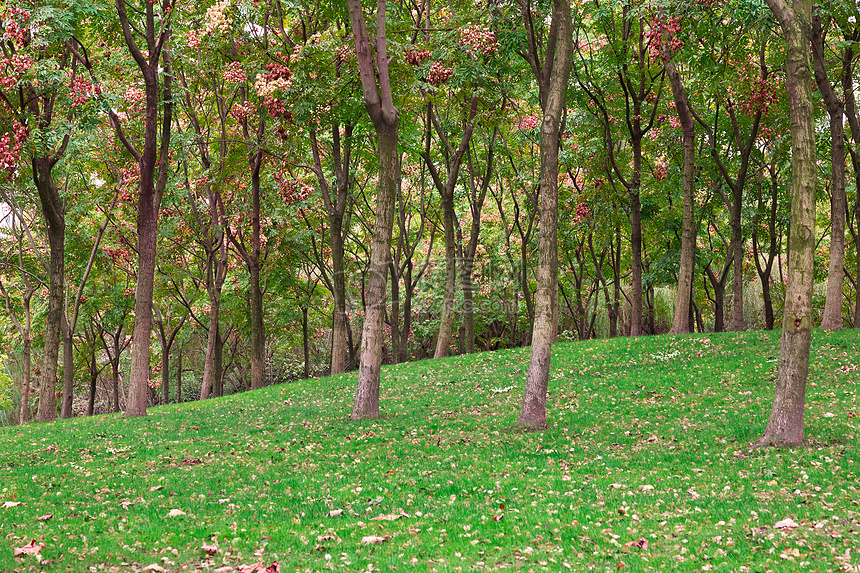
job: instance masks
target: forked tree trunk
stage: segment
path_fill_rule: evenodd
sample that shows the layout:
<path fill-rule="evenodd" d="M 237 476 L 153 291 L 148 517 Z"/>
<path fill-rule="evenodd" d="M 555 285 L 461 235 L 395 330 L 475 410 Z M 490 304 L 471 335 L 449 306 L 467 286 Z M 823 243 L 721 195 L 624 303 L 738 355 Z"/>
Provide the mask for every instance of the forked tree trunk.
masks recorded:
<path fill-rule="evenodd" d="M 386 0 L 377 0 L 375 48 L 372 52 L 360 0 L 346 0 L 354 38 L 365 107 L 373 124 L 377 137 L 379 167 L 375 216 L 370 253 L 366 299 L 366 312 L 361 341 L 361 355 L 352 419 L 375 418 L 379 416 L 380 372 L 384 339 L 383 322 L 395 202 L 400 176 L 400 159 L 398 149 L 398 112 L 393 103 L 388 67 L 389 63 L 386 47 L 385 18 Z"/>
<path fill-rule="evenodd" d="M 139 195 L 137 205 L 137 243 L 138 261 L 134 308 L 135 317 L 128 396 L 125 413 L 126 418 L 146 415 L 150 370 L 150 338 L 153 322 L 152 305 L 160 202 L 167 183 L 169 157 L 168 153 L 172 121 L 171 71 L 169 53 L 170 19 L 164 25 L 155 23 L 155 4 L 147 2 L 142 12 L 146 22 L 142 29 L 142 38 L 147 46 L 145 55 L 135 40 L 135 29 L 126 12 L 126 0 L 116 0 L 115 4 L 126 44 L 139 69 L 144 82 L 145 110 L 142 151 L 138 151 L 122 130 L 116 112 L 111 112 L 111 120 L 120 140 L 139 165 Z M 173 7 L 167 0 L 162 7 L 168 11 Z M 160 131 L 159 129 L 159 111 L 163 105 Z M 159 76 L 163 72 L 163 84 L 160 88 Z"/>
<path fill-rule="evenodd" d="M 772 411 L 763 436 L 756 442 L 755 446 L 777 446 L 800 445 L 804 440 L 804 410 L 811 338 L 812 315 L 813 259 L 815 243 L 815 216 L 816 152 L 813 125 L 812 74 L 809 50 L 811 27 L 812 5 L 811 0 L 795 0 L 790 7 L 782 0 L 766 0 L 782 28 L 786 46 L 787 89 L 791 122 L 792 152 L 791 236 L 781 345 Z"/>
<path fill-rule="evenodd" d="M 539 252 L 535 301 L 535 316 L 528 374 L 518 423 L 528 428 L 542 428 L 546 426 L 546 403 L 552 346 L 557 330 L 555 309 L 558 293 L 557 263 L 558 167 L 561 122 L 564 109 L 573 50 L 571 9 L 568 0 L 554 0 L 553 5 L 550 38 L 547 57 L 552 59 L 551 67 L 542 78 L 536 73 L 543 96 L 541 100 L 544 115 L 541 126 L 540 143 L 540 204 Z M 528 22 L 531 15 L 523 14 Z M 537 67 L 533 65 L 533 70 L 537 73 Z"/>

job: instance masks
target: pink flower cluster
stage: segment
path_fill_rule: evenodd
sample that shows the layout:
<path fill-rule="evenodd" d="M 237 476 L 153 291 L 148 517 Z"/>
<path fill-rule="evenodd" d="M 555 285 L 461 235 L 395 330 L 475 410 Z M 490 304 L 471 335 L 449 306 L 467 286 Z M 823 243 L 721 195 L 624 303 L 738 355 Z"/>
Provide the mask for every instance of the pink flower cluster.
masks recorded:
<path fill-rule="evenodd" d="M 443 84 L 449 80 L 453 72 L 453 68 L 446 67 L 444 63 L 438 62 L 434 62 L 431 66 L 428 75 L 427 80 L 431 85 L 438 86 Z"/>
<path fill-rule="evenodd" d="M 30 19 L 30 12 L 21 9 L 14 6 L 7 6 L 7 10 L 5 15 L 2 20 L 3 32 L 3 37 L 8 40 L 12 41 L 16 46 L 23 46 L 27 30 L 25 26 L 26 22 Z"/>
<path fill-rule="evenodd" d="M 245 71 L 243 70 L 240 62 L 231 62 L 227 65 L 227 69 L 223 73 L 225 83 L 238 84 L 246 83 L 247 77 Z"/>
<path fill-rule="evenodd" d="M 470 54 L 487 55 L 491 55 L 497 53 L 499 45 L 495 38 L 495 34 L 486 26 L 476 25 L 461 28 L 459 34 L 459 41 L 465 48 L 466 53 Z"/>
<path fill-rule="evenodd" d="M 186 35 L 186 40 L 189 46 L 193 49 L 199 48 L 200 43 L 200 39 L 197 31 L 192 29 Z"/>
<path fill-rule="evenodd" d="M 518 129 L 528 131 L 535 129 L 540 123 L 540 117 L 532 115 L 530 116 L 524 116 L 519 119 Z"/>
<path fill-rule="evenodd" d="M 766 113 L 771 105 L 779 101 L 779 89 L 776 81 L 773 77 L 767 78 L 763 78 L 759 77 L 752 81 L 752 85 L 748 94 L 741 98 L 739 104 L 744 114 L 748 116 L 754 116 L 757 112 Z"/>

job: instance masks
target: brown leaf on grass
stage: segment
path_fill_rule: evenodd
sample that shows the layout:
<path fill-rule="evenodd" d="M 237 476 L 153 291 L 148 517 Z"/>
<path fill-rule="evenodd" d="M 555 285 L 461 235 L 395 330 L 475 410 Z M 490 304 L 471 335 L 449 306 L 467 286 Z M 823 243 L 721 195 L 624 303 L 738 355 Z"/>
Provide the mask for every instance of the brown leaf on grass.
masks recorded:
<path fill-rule="evenodd" d="M 213 573 L 231 573 L 235 571 L 234 567 L 230 566 L 224 566 L 213 570 Z"/>
<path fill-rule="evenodd" d="M 391 538 L 390 534 L 385 536 L 366 536 L 361 539 L 361 544 L 377 544 L 382 543 Z"/>
<path fill-rule="evenodd" d="M 267 566 L 264 561 L 259 562 L 251 565 L 240 565 L 238 569 L 239 573 L 276 573 L 280 572 L 280 567 L 277 561 L 274 561 L 271 565 Z"/>
<path fill-rule="evenodd" d="M 322 543 L 328 541 L 335 541 L 339 542 L 342 540 L 336 535 L 327 534 L 325 535 L 321 535 L 317 537 L 317 541 L 318 543 Z"/>
<path fill-rule="evenodd" d="M 3 503 L 3 508 L 6 509 L 12 508 L 17 506 L 22 505 L 22 502 L 12 501 L 7 501 Z"/>
<path fill-rule="evenodd" d="M 399 514 L 381 514 L 375 517 L 370 519 L 370 521 L 394 521 L 399 519 L 402 517 L 410 518 L 410 515 L 402 511 L 401 509 Z"/>
<path fill-rule="evenodd" d="M 343 514 L 343 509 L 334 509 L 336 510 L 331 510 L 329 513 L 329 517 L 334 517 L 339 516 Z"/>
<path fill-rule="evenodd" d="M 185 512 L 179 509 L 172 509 L 168 512 L 167 516 L 170 517 L 174 517 L 181 516 L 185 515 Z"/>
<path fill-rule="evenodd" d="M 157 564 L 153 563 L 142 569 L 142 571 L 152 571 L 158 573 L 165 573 L 166 571 L 167 570 Z"/>
<path fill-rule="evenodd" d="M 503 513 L 496 515 L 493 516 L 493 521 L 498 522 L 502 520 L 505 514 Z"/>
<path fill-rule="evenodd" d="M 47 521 L 53 518 L 53 514 L 45 514 L 36 518 L 36 521 Z"/>
<path fill-rule="evenodd" d="M 639 548 L 643 550 L 647 550 L 649 545 L 647 539 L 641 537 L 637 540 L 628 542 L 623 544 L 623 548 L 628 548 L 635 547 Z"/>
<path fill-rule="evenodd" d="M 219 550 L 216 544 L 215 543 L 209 544 L 203 543 L 201 549 L 209 555 L 212 555 L 218 552 Z"/>
<path fill-rule="evenodd" d="M 13 555 L 35 555 L 41 552 L 41 550 L 47 545 L 44 543 L 38 543 L 34 538 L 30 543 L 24 546 L 14 548 Z"/>

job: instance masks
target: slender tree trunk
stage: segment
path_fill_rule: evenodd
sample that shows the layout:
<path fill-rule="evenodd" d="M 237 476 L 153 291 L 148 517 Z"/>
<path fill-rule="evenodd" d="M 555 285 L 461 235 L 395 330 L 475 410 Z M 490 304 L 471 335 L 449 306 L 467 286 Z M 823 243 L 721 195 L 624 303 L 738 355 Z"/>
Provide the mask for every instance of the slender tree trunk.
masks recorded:
<path fill-rule="evenodd" d="M 309 362 L 310 358 L 309 345 L 308 318 L 308 307 L 302 307 L 302 327 L 303 343 L 304 361 L 303 374 L 305 379 L 310 378 L 310 366 Z"/>
<path fill-rule="evenodd" d="M 441 203 L 445 242 L 445 276 L 442 308 L 440 318 L 440 323 L 434 355 L 434 359 L 448 356 L 452 340 L 452 335 L 456 282 L 456 248 L 454 222 L 453 185 L 451 185 L 450 193 L 442 192 Z"/>
<path fill-rule="evenodd" d="M 66 419 L 71 418 L 73 414 L 72 411 L 74 387 L 74 376 L 73 335 L 71 327 L 63 312 L 62 320 L 63 330 L 63 384 L 61 414 L 61 418 Z"/>
<path fill-rule="evenodd" d="M 210 291 L 209 301 L 210 305 L 209 320 L 206 351 L 204 361 L 204 370 L 202 379 L 200 400 L 210 398 L 214 387 L 215 369 L 216 342 L 220 332 L 220 292 Z"/>
<path fill-rule="evenodd" d="M 28 401 L 31 385 L 31 362 L 32 364 L 30 335 L 29 330 L 23 334 L 23 347 L 22 351 L 23 371 L 24 380 L 22 389 L 21 406 L 19 418 L 19 423 L 22 425 L 27 422 L 29 415 L 29 406 Z M 29 305 L 25 305 L 25 312 L 29 313 Z"/>
<path fill-rule="evenodd" d="M 744 243 L 741 220 L 742 198 L 743 183 L 739 182 L 733 190 L 733 206 L 731 215 L 732 235 L 731 243 L 732 247 L 733 274 L 732 291 L 732 331 L 739 332 L 744 329 L 743 319 L 744 315 L 743 296 L 743 273 Z"/>
<path fill-rule="evenodd" d="M 677 112 L 682 126 L 684 154 L 683 165 L 683 203 L 681 249 L 678 279 L 677 295 L 673 322 L 669 334 L 689 334 L 691 294 L 695 261 L 696 233 L 694 212 L 695 200 L 695 132 L 693 120 L 689 110 L 687 95 L 677 68 L 669 52 L 669 45 L 667 41 L 663 46 L 666 57 L 665 66 L 670 82 Z"/>
<path fill-rule="evenodd" d="M 571 9 L 568 0 L 553 0 L 552 25 L 557 31 L 556 44 L 548 42 L 550 50 L 554 49 L 552 56 L 552 68 L 546 80 L 547 84 L 546 96 L 542 100 L 543 116 L 540 138 L 540 204 L 539 252 L 535 306 L 535 316 L 528 374 L 518 423 L 529 428 L 542 428 L 546 426 L 546 398 L 550 368 L 552 344 L 557 335 L 556 312 L 558 289 L 557 264 L 558 168 L 561 122 L 564 109 L 573 50 Z"/>
<path fill-rule="evenodd" d="M 821 14 L 816 14 L 812 21 L 812 50 L 814 75 L 819 91 L 822 95 L 828 110 L 831 139 L 831 195 L 830 199 L 831 207 L 830 221 L 831 225 L 828 274 L 825 305 L 822 317 L 821 328 L 831 330 L 841 330 L 843 326 L 842 321 L 842 286 L 844 275 L 846 211 L 847 206 L 846 189 L 843 102 L 837 97 L 828 77 L 824 53 L 826 30 L 822 27 Z"/>
<path fill-rule="evenodd" d="M 99 373 L 97 362 L 97 356 L 96 347 L 94 341 L 90 361 L 90 378 L 88 402 L 86 416 L 93 416 L 94 412 L 94 405 L 97 386 L 97 382 Z"/>
<path fill-rule="evenodd" d="M 264 385 L 265 377 L 265 335 L 263 315 L 263 306 L 261 282 L 261 218 L 260 195 L 260 172 L 262 164 L 262 151 L 257 150 L 252 159 L 252 239 L 251 252 L 247 258 L 246 263 L 249 273 L 250 297 L 251 343 L 251 390 L 261 389 Z"/>
<path fill-rule="evenodd" d="M 332 314 L 332 352 L 330 374 L 334 375 L 343 373 L 346 368 L 347 345 L 346 292 L 346 286 L 344 260 L 344 248 L 342 224 L 342 218 L 333 217 L 329 216 L 332 254 L 332 277 L 334 306 Z"/>
<path fill-rule="evenodd" d="M 642 161 L 641 137 L 632 141 L 633 151 L 633 175 L 629 195 L 630 206 L 629 211 L 629 220 L 631 227 L 631 269 L 632 273 L 631 296 L 631 316 L 630 335 L 635 337 L 642 335 L 643 311 L 643 288 L 642 229 L 640 196 Z"/>
<path fill-rule="evenodd" d="M 811 28 L 812 4 L 810 0 L 794 0 L 790 8 L 783 0 L 766 0 L 782 28 L 786 46 L 786 83 L 789 105 L 792 141 L 792 163 L 791 230 L 787 288 L 783 317 L 783 328 L 773 407 L 764 435 L 756 442 L 757 446 L 777 445 L 782 446 L 803 444 L 804 439 L 804 410 L 812 327 L 813 258 L 815 243 L 815 218 L 816 156 L 812 92 L 813 81 L 809 51 Z"/>

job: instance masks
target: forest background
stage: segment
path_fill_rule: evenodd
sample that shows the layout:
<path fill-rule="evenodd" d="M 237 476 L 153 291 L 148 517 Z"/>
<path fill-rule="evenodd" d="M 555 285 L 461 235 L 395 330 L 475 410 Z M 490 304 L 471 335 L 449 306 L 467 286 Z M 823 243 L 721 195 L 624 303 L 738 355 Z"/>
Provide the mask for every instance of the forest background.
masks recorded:
<path fill-rule="evenodd" d="M 0 62 L 0 165 L 3 169 L 0 280 L 6 376 L 0 382 L 3 424 L 120 410 L 138 416 L 150 405 L 218 396 L 289 380 L 358 368 L 375 331 L 379 364 L 528 345 L 542 309 L 552 308 L 553 338 L 575 340 L 632 335 L 774 328 L 782 321 L 791 247 L 792 127 L 789 110 L 786 46 L 774 13 L 763 1 L 584 2 L 571 5 L 571 62 L 558 128 L 557 293 L 548 306 L 538 301 L 542 187 L 542 132 L 559 32 L 559 2 L 379 2 L 377 19 L 367 21 L 376 59 L 368 74 L 353 9 L 358 4 L 222 0 L 212 5 L 180 2 L 25 2 L 0 4 L 3 58 Z M 854 97 L 858 7 L 850 1 L 814 7 L 808 29 L 814 74 L 816 176 L 812 324 L 832 330 L 860 325 L 857 240 L 860 209 L 860 127 Z M 375 109 L 368 79 L 379 84 Z"/>

